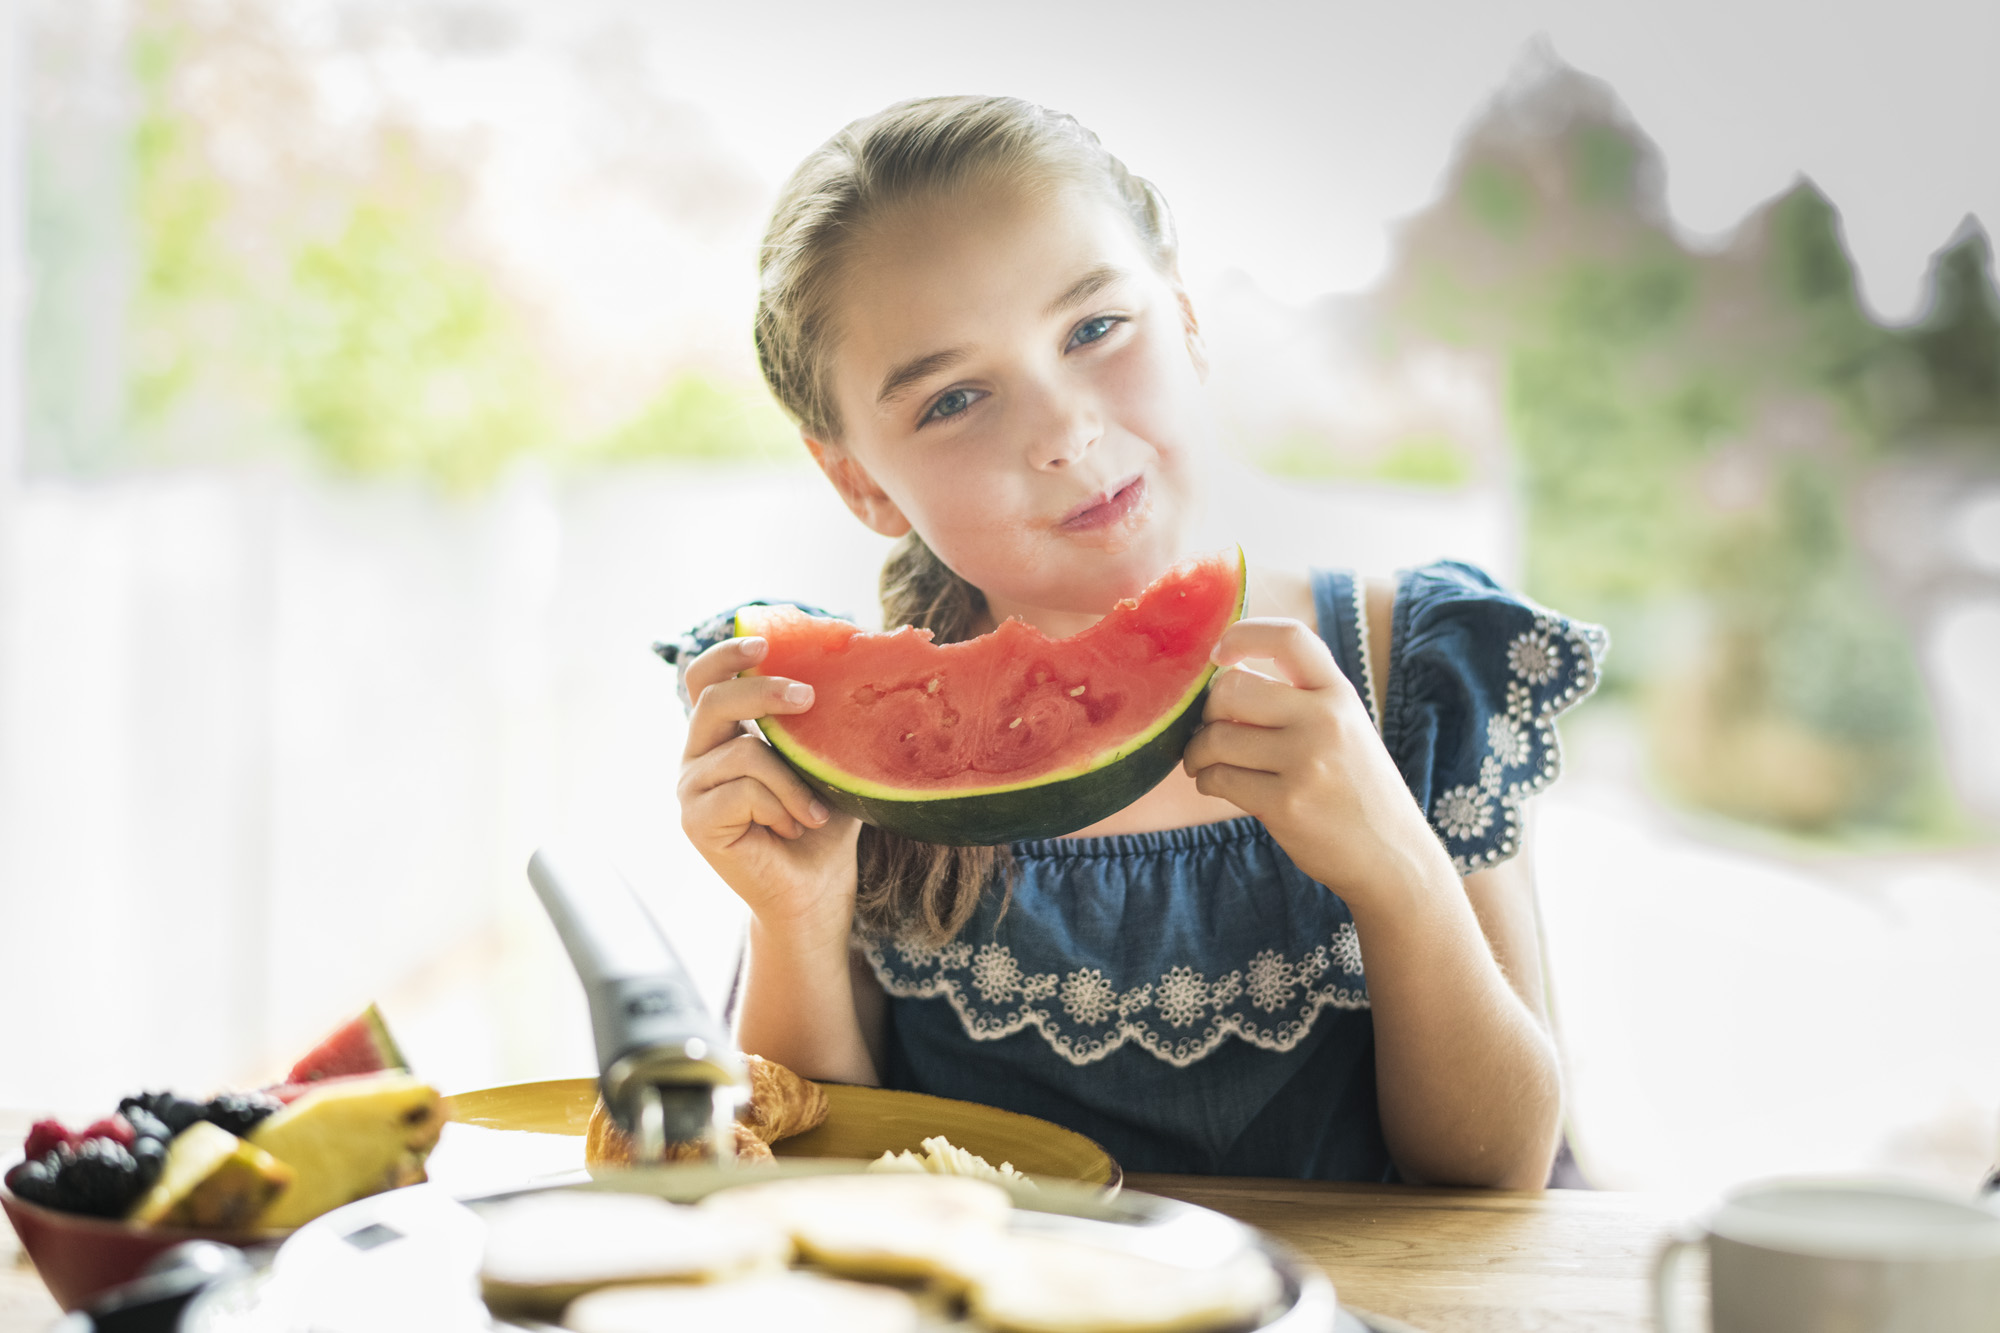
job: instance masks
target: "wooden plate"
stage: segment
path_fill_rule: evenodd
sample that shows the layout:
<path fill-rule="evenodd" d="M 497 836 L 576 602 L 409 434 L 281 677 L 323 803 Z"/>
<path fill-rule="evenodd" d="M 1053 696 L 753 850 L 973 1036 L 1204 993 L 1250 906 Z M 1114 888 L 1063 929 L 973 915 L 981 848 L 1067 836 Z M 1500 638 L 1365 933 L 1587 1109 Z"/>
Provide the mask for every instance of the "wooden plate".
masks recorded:
<path fill-rule="evenodd" d="M 910 1092 L 840 1084 L 821 1084 L 831 1104 L 827 1120 L 815 1130 L 776 1143 L 773 1151 L 780 1157 L 873 1159 L 885 1152 L 921 1151 L 921 1139 L 938 1135 L 997 1166 L 1004 1161 L 1031 1175 L 1070 1179 L 1115 1190 L 1122 1180 L 1122 1169 L 1097 1143 L 1068 1129 L 1037 1118 L 982 1105 Z M 583 1136 L 597 1098 L 597 1085 L 592 1079 L 567 1079 L 505 1086 L 462 1093 L 446 1099 L 447 1116 L 452 1121 L 492 1129 Z"/>

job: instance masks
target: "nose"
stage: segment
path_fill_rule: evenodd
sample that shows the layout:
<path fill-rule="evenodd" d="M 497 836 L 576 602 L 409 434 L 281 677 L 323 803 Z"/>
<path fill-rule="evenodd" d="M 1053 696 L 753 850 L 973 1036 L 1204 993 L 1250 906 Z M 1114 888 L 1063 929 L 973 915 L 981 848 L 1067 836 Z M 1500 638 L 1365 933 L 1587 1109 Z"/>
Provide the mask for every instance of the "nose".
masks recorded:
<path fill-rule="evenodd" d="M 1075 388 L 1058 384 L 1045 387 L 1040 396 L 1039 411 L 1034 415 L 1028 441 L 1030 464 L 1038 470 L 1060 470 L 1082 459 L 1104 433 L 1102 412 L 1092 396 Z"/>

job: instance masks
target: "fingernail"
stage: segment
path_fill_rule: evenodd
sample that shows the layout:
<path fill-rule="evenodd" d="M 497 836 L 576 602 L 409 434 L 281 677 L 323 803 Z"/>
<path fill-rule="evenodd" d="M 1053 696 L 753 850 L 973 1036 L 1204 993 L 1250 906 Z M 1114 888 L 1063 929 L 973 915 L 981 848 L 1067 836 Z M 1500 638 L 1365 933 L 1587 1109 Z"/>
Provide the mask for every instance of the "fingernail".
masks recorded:
<path fill-rule="evenodd" d="M 808 813 L 813 823 L 824 823 L 829 817 L 829 810 L 816 800 L 809 803 Z"/>
<path fill-rule="evenodd" d="M 753 658 L 762 656 L 768 645 L 766 640 L 760 636 L 746 636 L 738 640 L 741 650 L 745 655 Z"/>
<path fill-rule="evenodd" d="M 784 700 L 788 703 L 795 704 L 808 704 L 812 702 L 814 695 L 813 688 L 809 685 L 795 682 L 787 686 L 783 693 Z"/>

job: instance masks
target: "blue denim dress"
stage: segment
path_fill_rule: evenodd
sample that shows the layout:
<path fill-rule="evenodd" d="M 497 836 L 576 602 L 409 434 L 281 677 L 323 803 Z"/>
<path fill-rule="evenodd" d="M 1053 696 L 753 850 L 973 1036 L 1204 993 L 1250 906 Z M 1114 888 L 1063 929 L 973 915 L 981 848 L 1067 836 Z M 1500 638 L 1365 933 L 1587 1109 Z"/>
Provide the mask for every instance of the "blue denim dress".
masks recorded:
<path fill-rule="evenodd" d="M 1050 1119 L 1094 1138 L 1128 1170 L 1373 1181 L 1395 1179 L 1377 1111 L 1373 1031 L 1362 951 L 1345 902 L 1299 870 L 1256 818 L 1165 831 L 1015 843 L 1012 893 L 990 890 L 958 937 L 941 947 L 906 939 L 864 940 L 864 952 L 889 999 L 885 1085 L 984 1103 Z M 1467 564 L 1444 562 L 1398 574 L 1385 698 L 1370 674 L 1363 586 L 1346 572 L 1314 572 L 1318 630 L 1366 703 L 1399 770 L 1462 874 L 1494 865 L 1519 849 L 1521 803 L 1556 777 L 1561 756 L 1553 719 L 1593 690 L 1607 643 L 1603 630 L 1540 609 Z"/>

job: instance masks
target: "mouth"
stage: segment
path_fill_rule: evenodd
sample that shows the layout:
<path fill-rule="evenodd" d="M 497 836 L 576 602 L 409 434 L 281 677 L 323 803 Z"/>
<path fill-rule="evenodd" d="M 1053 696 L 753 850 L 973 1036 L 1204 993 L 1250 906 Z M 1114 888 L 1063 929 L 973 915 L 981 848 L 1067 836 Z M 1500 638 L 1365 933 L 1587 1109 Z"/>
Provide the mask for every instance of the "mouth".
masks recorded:
<path fill-rule="evenodd" d="M 1088 531 L 1108 526 L 1124 520 L 1142 505 L 1146 494 L 1146 483 L 1143 474 L 1133 474 L 1069 511 L 1057 524 L 1058 529 L 1073 532 Z"/>

